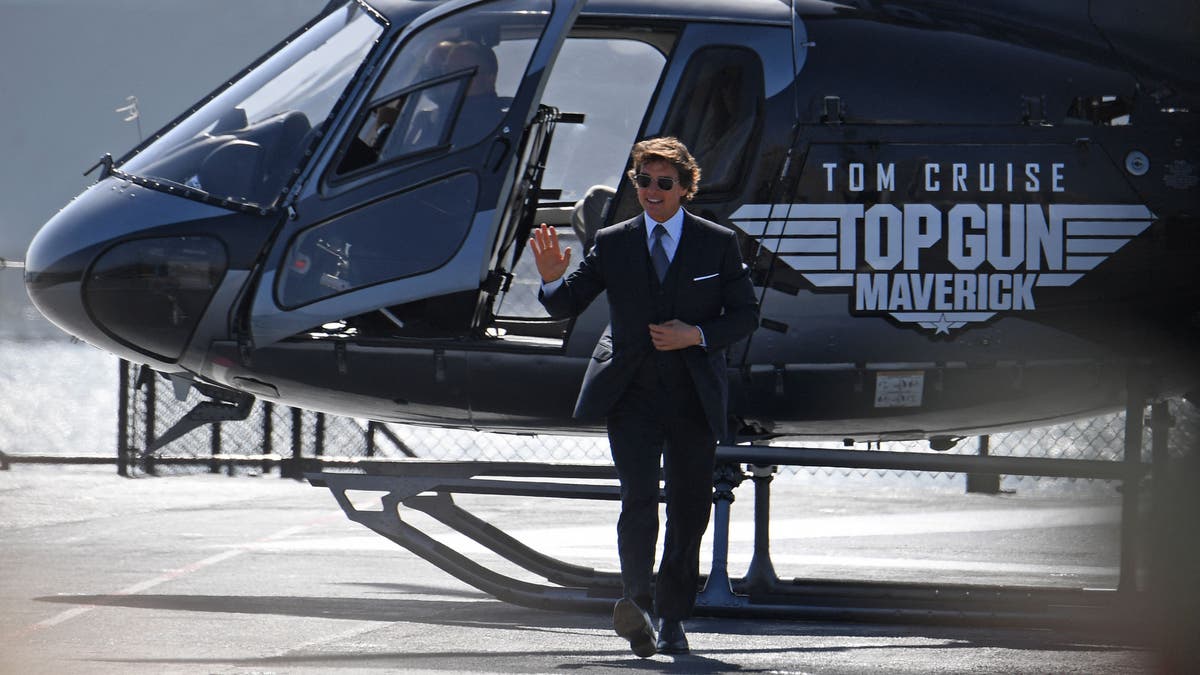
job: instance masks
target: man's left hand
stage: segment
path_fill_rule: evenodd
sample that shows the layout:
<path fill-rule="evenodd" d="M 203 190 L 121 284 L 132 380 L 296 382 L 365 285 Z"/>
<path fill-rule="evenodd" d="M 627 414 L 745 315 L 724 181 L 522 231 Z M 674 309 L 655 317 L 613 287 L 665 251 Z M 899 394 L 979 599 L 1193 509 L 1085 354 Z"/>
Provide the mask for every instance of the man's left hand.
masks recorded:
<path fill-rule="evenodd" d="M 696 326 L 674 319 L 661 324 L 650 324 L 649 328 L 653 344 L 656 350 L 663 351 L 677 350 L 701 344 L 701 335 L 699 330 Z"/>

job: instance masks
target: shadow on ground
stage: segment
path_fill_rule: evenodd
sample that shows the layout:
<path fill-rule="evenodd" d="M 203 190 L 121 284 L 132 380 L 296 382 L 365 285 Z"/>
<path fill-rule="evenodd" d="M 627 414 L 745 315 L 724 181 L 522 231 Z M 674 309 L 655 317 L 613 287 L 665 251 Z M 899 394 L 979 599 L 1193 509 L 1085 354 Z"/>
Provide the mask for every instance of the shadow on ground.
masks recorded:
<path fill-rule="evenodd" d="M 609 636 L 610 620 L 607 615 L 555 612 L 518 607 L 475 592 L 407 584 L 348 584 L 386 597 L 290 597 L 146 594 L 132 595 L 72 595 L 37 598 L 44 602 L 170 611 L 276 615 L 418 625 L 431 636 L 430 650 L 380 650 L 376 639 L 367 647 L 350 642 L 282 655 L 252 658 L 106 659 L 111 663 L 178 665 L 223 665 L 249 667 L 308 667 L 411 668 L 452 671 L 485 669 L 491 671 L 555 670 L 582 671 L 597 669 L 690 673 L 757 672 L 749 663 L 762 663 L 774 655 L 803 656 L 902 648 L 906 650 L 991 649 L 1096 653 L 1129 651 L 1130 645 L 1114 641 L 1114 636 L 1039 630 L 705 618 L 688 621 L 689 631 L 698 636 L 745 636 L 745 640 L 718 639 L 716 648 L 697 649 L 694 654 L 672 657 L 661 655 L 649 660 L 632 657 L 619 639 Z M 529 649 L 496 649 L 496 644 L 471 644 L 462 649 L 436 649 L 450 636 L 471 628 L 526 632 L 528 640 L 513 636 L 510 646 L 529 645 Z"/>

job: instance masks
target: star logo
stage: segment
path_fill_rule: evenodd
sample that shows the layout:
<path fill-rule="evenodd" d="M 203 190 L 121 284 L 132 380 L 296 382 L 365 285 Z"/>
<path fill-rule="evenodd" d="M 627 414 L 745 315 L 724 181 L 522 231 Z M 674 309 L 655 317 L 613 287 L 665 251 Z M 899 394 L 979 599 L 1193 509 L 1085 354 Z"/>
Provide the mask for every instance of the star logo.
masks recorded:
<path fill-rule="evenodd" d="M 945 313 L 941 313 L 937 321 L 932 323 L 935 329 L 935 335 L 942 334 L 949 334 L 952 324 L 953 323 L 947 320 Z"/>

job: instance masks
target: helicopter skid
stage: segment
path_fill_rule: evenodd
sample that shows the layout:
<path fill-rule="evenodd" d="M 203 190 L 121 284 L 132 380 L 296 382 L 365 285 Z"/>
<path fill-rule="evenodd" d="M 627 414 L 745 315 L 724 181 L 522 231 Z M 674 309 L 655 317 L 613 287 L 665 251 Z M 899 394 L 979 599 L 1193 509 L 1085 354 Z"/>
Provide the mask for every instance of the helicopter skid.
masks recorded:
<path fill-rule="evenodd" d="M 1004 626 L 1059 628 L 1112 628 L 1142 596 L 1126 580 L 1129 551 L 1123 550 L 1121 590 L 954 584 L 778 579 L 770 559 L 768 532 L 771 475 L 778 464 L 864 468 L 983 472 L 1124 480 L 1127 500 L 1137 498 L 1131 489 L 1150 466 L 1141 462 L 1064 460 L 758 446 L 719 446 L 715 477 L 713 559 L 710 573 L 702 576 L 695 614 L 699 616 Z M 305 474 L 311 485 L 328 488 L 349 517 L 416 554 L 460 580 L 505 602 L 542 609 L 606 613 L 621 595 L 620 574 L 572 564 L 537 551 L 455 503 L 454 494 L 478 494 L 521 497 L 619 500 L 619 492 L 612 466 L 509 462 L 399 460 L 368 463 L 370 473 L 321 472 Z M 745 577 L 733 580 L 727 575 L 728 527 L 733 490 L 748 477 L 755 485 L 755 554 Z M 487 567 L 434 538 L 402 517 L 402 508 L 423 513 L 548 583 L 527 582 Z M 356 507 L 348 493 L 379 493 L 381 509 Z"/>

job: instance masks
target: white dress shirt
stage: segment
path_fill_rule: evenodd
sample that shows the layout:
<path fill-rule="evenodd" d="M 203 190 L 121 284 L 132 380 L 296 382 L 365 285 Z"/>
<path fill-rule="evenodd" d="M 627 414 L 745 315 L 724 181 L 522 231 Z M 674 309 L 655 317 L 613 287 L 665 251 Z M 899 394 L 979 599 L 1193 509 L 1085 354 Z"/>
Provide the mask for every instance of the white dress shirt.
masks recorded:
<path fill-rule="evenodd" d="M 671 218 L 661 224 L 666 228 L 666 234 L 662 238 L 662 245 L 669 261 L 673 261 L 681 236 L 684 212 L 681 207 Z M 654 240 L 654 233 L 657 223 L 647 215 L 643 214 L 645 219 L 648 250 L 652 251 Z"/>

